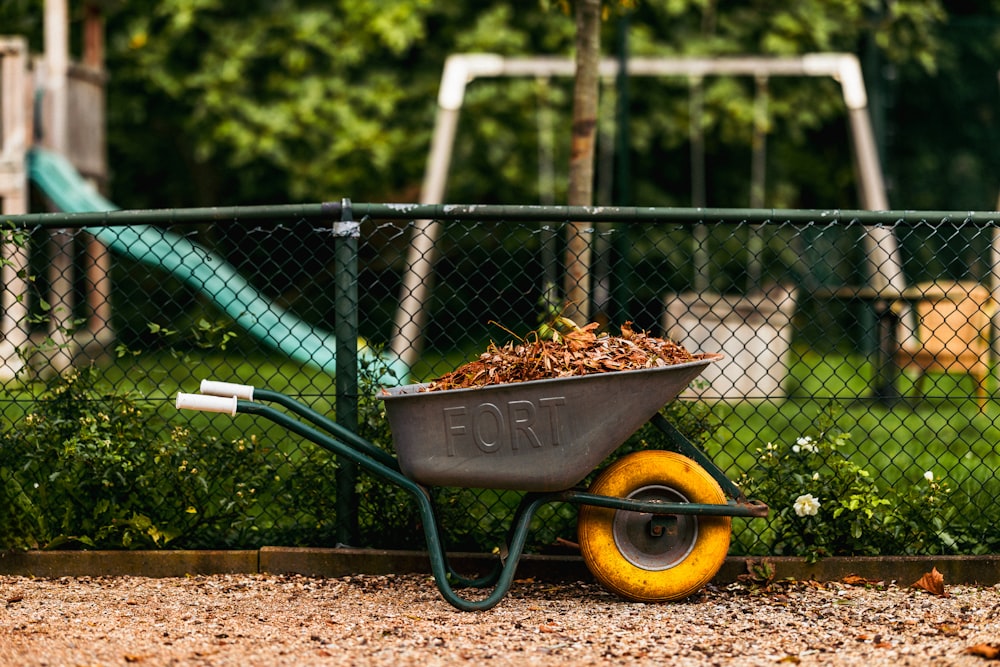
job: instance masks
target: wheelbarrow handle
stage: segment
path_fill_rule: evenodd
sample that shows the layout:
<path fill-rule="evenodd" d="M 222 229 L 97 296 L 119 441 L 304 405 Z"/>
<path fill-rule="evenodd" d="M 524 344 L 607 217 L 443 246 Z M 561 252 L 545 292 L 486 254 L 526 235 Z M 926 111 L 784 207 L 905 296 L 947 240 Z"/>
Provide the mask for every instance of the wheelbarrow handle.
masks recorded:
<path fill-rule="evenodd" d="M 184 409 L 208 412 L 226 413 L 235 416 L 237 412 L 237 404 L 238 398 L 235 396 L 214 396 L 198 394 L 178 393 L 176 399 L 176 407 L 179 409 Z"/>
<path fill-rule="evenodd" d="M 210 380 L 202 380 L 200 386 L 200 393 L 204 395 L 227 397 L 236 397 L 236 398 L 250 401 L 254 400 L 254 386 L 229 382 Z"/>

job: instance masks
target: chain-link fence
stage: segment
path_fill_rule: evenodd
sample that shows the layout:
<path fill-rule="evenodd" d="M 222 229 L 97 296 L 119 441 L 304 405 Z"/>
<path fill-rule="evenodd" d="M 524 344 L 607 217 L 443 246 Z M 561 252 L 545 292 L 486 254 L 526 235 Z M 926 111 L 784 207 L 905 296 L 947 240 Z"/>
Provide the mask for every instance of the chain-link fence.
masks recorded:
<path fill-rule="evenodd" d="M 780 488 L 796 500 L 795 509 L 772 492 L 772 519 L 734 520 L 735 553 L 793 552 L 796 548 L 772 522 L 820 519 L 807 497 L 832 511 L 868 513 L 902 536 L 924 535 L 928 540 L 904 548 L 965 552 L 992 550 L 1000 543 L 996 443 L 1000 434 L 991 359 L 998 242 L 994 214 L 911 213 L 353 204 L 14 216 L 4 237 L 2 438 L 0 471 L 10 512 L 0 525 L 9 545 L 251 547 L 265 544 L 421 547 L 418 515 L 405 493 L 333 460 L 325 450 L 254 417 L 177 412 L 172 399 L 208 377 L 282 391 L 357 429 L 365 438 L 391 451 L 391 437 L 376 396 L 379 386 L 431 379 L 476 358 L 491 343 L 527 336 L 566 311 L 566 295 L 575 295 L 585 318 L 616 332 L 621 324 L 673 338 L 693 351 L 724 353 L 665 413 L 733 479 L 761 492 Z M 449 548 L 489 549 L 499 543 L 521 494 L 510 490 L 433 489 Z M 574 540 L 575 509 L 555 504 L 538 513 L 531 548 L 542 550 Z M 656 435 L 641 430 L 624 448 L 656 446 Z M 784 462 L 755 480 L 751 475 L 779 451 Z M 793 458 L 817 453 L 821 441 L 838 461 Z M 838 487 L 842 462 L 855 466 L 851 485 Z M 862 543 L 873 527 L 856 523 L 847 532 Z M 608 419 L 615 419 L 615 396 L 608 396 Z"/>

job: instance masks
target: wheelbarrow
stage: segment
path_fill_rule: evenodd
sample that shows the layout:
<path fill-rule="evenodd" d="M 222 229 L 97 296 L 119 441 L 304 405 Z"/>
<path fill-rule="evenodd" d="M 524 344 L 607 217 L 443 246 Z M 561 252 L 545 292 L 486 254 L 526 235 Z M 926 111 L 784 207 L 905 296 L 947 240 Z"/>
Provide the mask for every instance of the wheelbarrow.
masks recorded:
<path fill-rule="evenodd" d="M 598 582 L 625 599 L 647 602 L 680 600 L 698 591 L 718 572 L 728 552 L 732 516 L 766 517 L 767 505 L 747 498 L 706 455 L 675 429 L 659 412 L 720 355 L 708 355 L 695 361 L 656 368 L 594 374 L 444 391 L 426 391 L 426 385 L 414 384 L 381 391 L 396 451 L 395 457 L 295 399 L 278 392 L 228 382 L 202 381 L 199 394 L 178 394 L 176 407 L 210 412 L 255 414 L 278 424 L 408 491 L 419 507 L 433 576 L 443 599 L 462 611 L 484 610 L 495 606 L 508 593 L 536 511 L 545 504 L 561 501 L 579 506 L 578 537 L 583 560 Z M 525 492 L 512 520 L 507 542 L 492 572 L 479 578 L 462 577 L 448 562 L 428 487 L 432 486 L 505 489 Z M 601 471 L 588 489 L 577 488 L 581 481 L 647 421 L 665 433 L 671 448 L 628 453 Z M 462 588 L 493 589 L 472 599 L 456 592 Z"/>

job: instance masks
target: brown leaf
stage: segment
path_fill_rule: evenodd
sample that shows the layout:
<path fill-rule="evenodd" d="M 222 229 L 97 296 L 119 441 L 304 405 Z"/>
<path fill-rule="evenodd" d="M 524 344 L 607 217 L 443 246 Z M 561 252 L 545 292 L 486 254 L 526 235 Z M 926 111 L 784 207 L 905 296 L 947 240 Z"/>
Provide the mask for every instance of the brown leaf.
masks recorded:
<path fill-rule="evenodd" d="M 944 587 L 944 577 L 934 566 L 931 572 L 924 574 L 918 581 L 911 584 L 911 588 L 916 588 L 924 590 L 934 595 L 945 597 L 950 596 Z"/>
<path fill-rule="evenodd" d="M 691 353 L 676 342 L 651 336 L 643 332 L 636 332 L 628 322 L 621 326 L 622 335 L 618 337 L 596 332 L 598 326 L 595 322 L 575 329 L 552 341 L 529 336 L 519 343 L 509 342 L 501 346 L 491 343 L 478 359 L 440 377 L 421 390 L 436 391 L 534 380 L 546 378 L 574 376 L 598 372 L 633 370 L 688 362 L 702 357 Z"/>
<path fill-rule="evenodd" d="M 984 658 L 990 660 L 1000 660 L 1000 647 L 989 644 L 978 644 L 965 649 L 964 653 Z"/>
<path fill-rule="evenodd" d="M 746 563 L 747 572 L 737 576 L 737 580 L 744 584 L 755 586 L 760 586 L 766 588 L 774 581 L 775 575 L 775 568 L 772 562 L 765 559 L 760 561 L 748 560 Z"/>
<path fill-rule="evenodd" d="M 568 346 L 573 350 L 580 350 L 585 349 L 597 341 L 597 337 L 594 331 L 598 326 L 598 323 L 593 322 L 577 330 L 565 334 L 564 338 Z"/>
<path fill-rule="evenodd" d="M 936 623 L 935 626 L 940 634 L 947 636 L 956 636 L 960 634 L 962 627 L 959 623 L 946 621 L 940 623 Z"/>
<path fill-rule="evenodd" d="M 851 574 L 842 578 L 841 581 L 844 585 L 853 586 L 870 587 L 882 585 L 884 582 L 877 580 L 867 579 L 861 576 L 855 574 Z"/>

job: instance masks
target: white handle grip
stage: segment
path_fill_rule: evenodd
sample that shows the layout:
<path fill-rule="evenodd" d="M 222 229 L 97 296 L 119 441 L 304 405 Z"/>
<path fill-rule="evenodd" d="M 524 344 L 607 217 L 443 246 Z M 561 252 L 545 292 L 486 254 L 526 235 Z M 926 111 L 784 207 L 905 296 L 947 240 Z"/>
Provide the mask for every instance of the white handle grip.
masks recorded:
<path fill-rule="evenodd" d="M 176 407 L 179 409 L 195 410 L 209 412 L 227 413 L 233 416 L 237 413 L 237 397 L 233 396 L 228 397 L 214 396 L 209 396 L 198 394 L 178 393 L 176 400 Z"/>
<path fill-rule="evenodd" d="M 202 380 L 200 387 L 200 393 L 211 396 L 232 397 L 234 396 L 239 399 L 253 401 L 254 386 L 220 381 L 206 380 Z"/>

